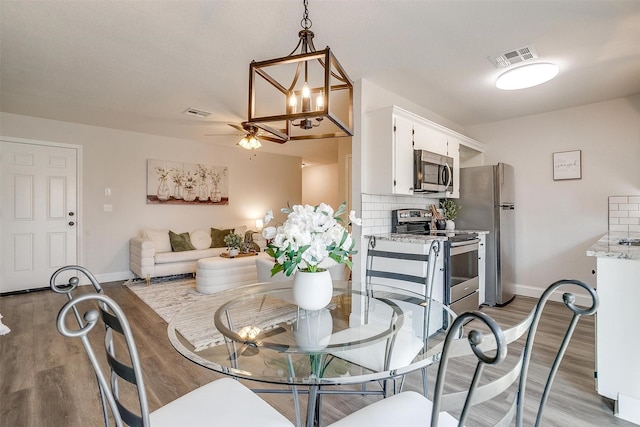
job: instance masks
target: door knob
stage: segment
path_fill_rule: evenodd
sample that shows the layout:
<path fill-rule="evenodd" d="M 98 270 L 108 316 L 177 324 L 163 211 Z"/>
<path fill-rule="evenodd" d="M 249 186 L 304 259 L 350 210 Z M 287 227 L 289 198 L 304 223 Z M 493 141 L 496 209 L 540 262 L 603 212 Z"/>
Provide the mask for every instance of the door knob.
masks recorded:
<path fill-rule="evenodd" d="M 70 226 L 74 226 L 76 224 L 72 221 L 71 221 L 67 224 Z"/>
<path fill-rule="evenodd" d="M 68 215 L 72 217 L 73 215 L 74 217 L 74 212 L 69 212 Z"/>

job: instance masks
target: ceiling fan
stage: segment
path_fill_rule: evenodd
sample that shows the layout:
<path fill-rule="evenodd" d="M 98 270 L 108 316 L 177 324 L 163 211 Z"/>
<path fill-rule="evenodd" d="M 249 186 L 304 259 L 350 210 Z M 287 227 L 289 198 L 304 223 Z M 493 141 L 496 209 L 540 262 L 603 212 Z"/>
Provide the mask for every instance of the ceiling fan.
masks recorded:
<path fill-rule="evenodd" d="M 244 135 L 244 137 L 236 144 L 243 148 L 248 149 L 256 149 L 261 147 L 260 140 L 265 140 L 282 144 L 286 142 L 286 140 L 281 139 L 264 132 L 259 127 L 247 122 L 243 122 L 239 124 L 227 123 L 228 125 L 241 132 L 237 136 Z M 230 134 L 205 134 L 205 136 L 217 136 L 228 135 Z"/>

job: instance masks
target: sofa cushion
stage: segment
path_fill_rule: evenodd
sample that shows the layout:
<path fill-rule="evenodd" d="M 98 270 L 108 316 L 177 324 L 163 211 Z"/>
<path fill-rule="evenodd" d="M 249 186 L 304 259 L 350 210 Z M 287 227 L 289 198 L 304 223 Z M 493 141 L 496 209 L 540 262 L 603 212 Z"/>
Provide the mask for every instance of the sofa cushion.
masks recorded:
<path fill-rule="evenodd" d="M 172 251 L 176 252 L 180 252 L 192 250 L 196 249 L 192 244 L 190 240 L 190 236 L 188 232 L 178 234 L 171 231 L 169 231 L 169 235 Z"/>
<path fill-rule="evenodd" d="M 234 229 L 223 229 L 211 228 L 211 241 L 212 239 L 211 246 L 213 248 L 226 247 L 226 245 L 223 238 L 229 234 L 234 232 Z"/>
<path fill-rule="evenodd" d="M 154 249 L 156 253 L 161 252 L 170 252 L 172 251 L 169 235 L 169 229 L 144 229 L 142 233 L 144 238 L 148 239 L 152 241 L 154 245 Z"/>
<path fill-rule="evenodd" d="M 195 249 L 200 250 L 210 248 L 212 243 L 212 239 L 210 230 L 196 230 L 192 232 L 191 231 L 190 236 L 191 242 Z"/>
<path fill-rule="evenodd" d="M 164 264 L 179 263 L 189 261 L 196 261 L 203 258 L 214 257 L 218 256 L 226 250 L 225 248 L 209 248 L 209 249 L 178 252 L 165 252 L 154 255 L 154 260 L 156 267 L 160 264 Z M 193 271 L 195 271 L 195 262 L 194 267 Z"/>

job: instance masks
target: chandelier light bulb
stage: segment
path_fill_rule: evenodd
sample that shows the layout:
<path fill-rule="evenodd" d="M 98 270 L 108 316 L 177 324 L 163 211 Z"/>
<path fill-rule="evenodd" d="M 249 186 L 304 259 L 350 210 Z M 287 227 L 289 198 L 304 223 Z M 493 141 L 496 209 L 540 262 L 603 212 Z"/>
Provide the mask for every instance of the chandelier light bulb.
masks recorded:
<path fill-rule="evenodd" d="M 324 108 L 324 98 L 322 93 L 321 93 L 317 96 L 316 101 L 316 110 L 319 111 L 323 110 Z"/>
<path fill-rule="evenodd" d="M 302 97 L 305 98 L 310 98 L 310 90 L 308 85 L 305 81 L 305 83 L 302 89 Z"/>
<path fill-rule="evenodd" d="M 524 65 L 507 71 L 500 75 L 496 81 L 496 88 L 504 90 L 514 90 L 532 87 L 546 82 L 556 77 L 559 72 L 559 66 L 549 63 L 533 63 L 535 64 Z"/>
<path fill-rule="evenodd" d="M 289 106 L 291 110 L 291 112 L 296 112 L 297 106 L 297 98 L 295 94 L 296 93 L 291 92 L 291 94 L 289 98 Z"/>

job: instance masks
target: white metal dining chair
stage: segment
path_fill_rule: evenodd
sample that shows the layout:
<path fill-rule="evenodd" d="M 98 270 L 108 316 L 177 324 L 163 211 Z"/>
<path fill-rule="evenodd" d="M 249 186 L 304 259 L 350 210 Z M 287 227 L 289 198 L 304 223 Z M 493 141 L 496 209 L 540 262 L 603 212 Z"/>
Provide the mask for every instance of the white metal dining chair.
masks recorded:
<path fill-rule="evenodd" d="M 143 427 L 182 426 L 192 427 L 217 425 L 222 426 L 293 426 L 293 424 L 267 403 L 238 381 L 227 377 L 202 386 L 191 392 L 150 413 L 145 388 L 141 365 L 131 328 L 123 311 L 114 300 L 104 294 L 96 293 L 72 298 L 61 309 L 57 318 L 57 329 L 63 336 L 71 338 L 80 338 L 96 375 L 105 403 L 116 426 L 139 426 Z M 99 358 L 89 337 L 90 332 L 93 337 L 101 328 L 93 328 L 99 323 L 103 323 L 105 358 Z M 72 310 L 75 314 L 82 304 L 82 307 L 91 306 L 82 316 L 78 328 L 68 327 L 68 318 Z M 134 393 L 136 402 L 127 401 L 127 397 L 131 398 Z M 105 425 L 109 426 L 109 419 L 105 415 Z M 129 390 L 133 385 L 133 391 Z"/>
<path fill-rule="evenodd" d="M 464 426 L 472 406 L 509 394 L 508 390 L 517 384 L 512 402 L 501 418 L 494 421 L 495 426 L 510 426 L 515 417 L 515 426 L 523 426 L 524 405 L 529 366 L 538 325 L 544 308 L 551 294 L 561 287 L 570 285 L 579 287 L 587 291 L 592 304 L 584 309 L 575 305 L 575 295 L 569 292 L 563 294 L 564 304 L 572 313 L 544 384 L 544 390 L 538 403 L 535 425 L 540 425 L 544 408 L 554 379 L 579 319 L 583 315 L 593 315 L 598 308 L 598 298 L 593 287 L 576 280 L 560 280 L 548 287 L 528 316 L 519 323 L 503 332 L 489 316 L 479 311 L 463 313 L 454 321 L 442 345 L 442 353 L 432 401 L 420 394 L 412 391 L 403 392 L 372 404 L 334 423 L 329 427 L 374 426 L 385 427 L 389 425 L 416 426 Z M 444 393 L 445 378 L 451 361 L 464 356 L 471 356 L 477 359 L 473 376 L 466 390 Z M 485 366 L 499 364 L 505 359 L 508 348 L 521 347 L 519 356 L 511 368 L 491 371 L 491 378 L 481 383 Z M 491 335 L 485 338 L 477 329 L 470 330 L 467 339 L 457 338 L 458 332 L 469 319 L 479 319 L 490 329 Z M 524 345 L 519 338 L 526 336 Z M 451 413 L 455 411 L 458 415 L 454 417 Z"/>
<path fill-rule="evenodd" d="M 436 271 L 436 263 L 442 242 L 433 239 L 424 254 L 384 251 L 376 249 L 376 240 L 373 235 L 369 240 L 366 262 L 366 293 L 369 298 L 383 298 L 393 302 L 401 307 L 415 307 L 415 304 L 407 304 L 407 299 L 417 300 L 418 304 L 423 306 L 422 313 L 415 313 L 406 309 L 404 321 L 393 339 L 392 346 L 388 341 L 369 348 L 365 352 L 358 350 L 343 350 L 332 352 L 335 356 L 375 371 L 390 370 L 409 365 L 418 354 L 429 347 L 429 337 L 443 326 L 443 311 L 439 309 L 432 312 L 433 288 Z M 356 333 L 367 336 L 367 332 L 362 330 L 379 328 L 372 316 L 371 310 L 366 309 L 367 317 L 364 323 L 340 332 L 335 335 Z M 427 367 L 422 370 L 423 386 L 423 394 L 427 394 Z M 394 394 L 397 388 L 402 389 L 405 377 L 401 376 L 400 387 L 394 383 Z M 386 382 L 383 382 L 383 394 L 387 395 Z M 456 316 L 452 311 L 447 322 Z M 391 319 L 390 314 L 382 319 Z"/>

